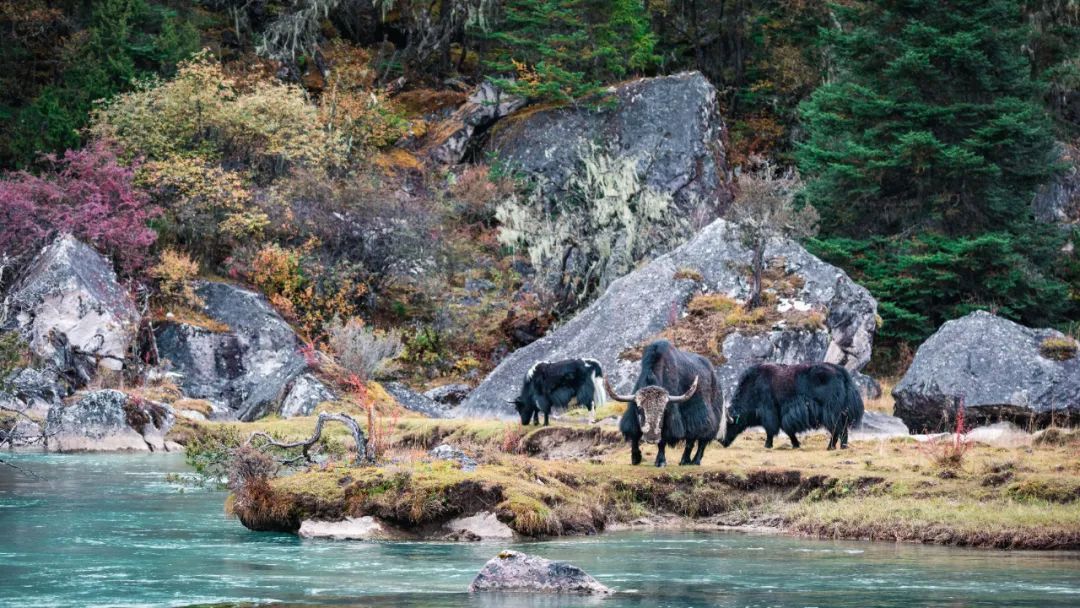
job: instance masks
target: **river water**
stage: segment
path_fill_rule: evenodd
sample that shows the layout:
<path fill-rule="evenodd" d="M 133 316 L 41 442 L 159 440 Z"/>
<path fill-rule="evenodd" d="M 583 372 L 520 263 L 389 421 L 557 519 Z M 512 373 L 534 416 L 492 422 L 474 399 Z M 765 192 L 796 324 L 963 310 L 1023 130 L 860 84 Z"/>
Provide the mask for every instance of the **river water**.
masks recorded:
<path fill-rule="evenodd" d="M 167 482 L 166 474 L 187 471 L 181 457 L 169 455 L 15 455 L 16 462 L 43 477 L 37 481 L 0 465 L 0 607 L 172 606 L 218 603 L 272 603 L 380 608 L 604 606 L 733 607 L 1031 607 L 1080 606 L 1080 554 L 984 551 L 879 543 L 829 542 L 736 533 L 626 533 L 517 544 L 516 549 L 575 563 L 618 592 L 613 598 L 469 595 L 465 589 L 482 564 L 506 545 L 499 543 L 371 543 L 298 539 L 292 535 L 252 532 L 223 515 L 224 493 Z"/>

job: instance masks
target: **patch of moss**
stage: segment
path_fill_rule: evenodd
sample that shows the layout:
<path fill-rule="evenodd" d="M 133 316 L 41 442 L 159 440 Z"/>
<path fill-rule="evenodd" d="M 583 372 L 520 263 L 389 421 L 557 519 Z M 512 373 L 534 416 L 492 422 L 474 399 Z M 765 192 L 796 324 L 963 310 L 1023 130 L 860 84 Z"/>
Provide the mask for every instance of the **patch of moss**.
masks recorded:
<path fill-rule="evenodd" d="M 1040 345 L 1040 353 L 1045 358 L 1057 361 L 1064 361 L 1072 359 L 1077 356 L 1078 348 L 1077 342 L 1071 338 L 1067 337 L 1050 337 L 1043 340 Z"/>

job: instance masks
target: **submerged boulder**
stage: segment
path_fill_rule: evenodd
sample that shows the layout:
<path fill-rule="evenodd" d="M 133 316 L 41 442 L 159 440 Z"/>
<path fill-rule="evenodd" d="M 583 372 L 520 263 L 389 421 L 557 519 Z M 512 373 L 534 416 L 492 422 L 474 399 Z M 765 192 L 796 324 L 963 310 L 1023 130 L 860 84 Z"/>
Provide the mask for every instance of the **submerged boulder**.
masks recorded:
<path fill-rule="evenodd" d="M 144 401 L 115 390 L 101 390 L 88 393 L 73 405 L 57 405 L 49 412 L 48 421 L 50 432 L 47 442 L 49 448 L 61 452 L 100 451 L 167 451 L 178 446 L 165 441 L 164 437 L 176 419 L 168 406 Z"/>
<path fill-rule="evenodd" d="M 113 370 L 122 369 L 130 347 L 140 324 L 140 314 L 126 291 L 119 283 L 111 263 L 91 247 L 65 233 L 47 246 L 31 261 L 20 279 L 11 289 L 4 304 L 7 312 L 7 329 L 17 329 L 35 354 L 49 361 L 52 367 L 75 388 L 86 386 L 98 367 Z"/>
<path fill-rule="evenodd" d="M 287 390 L 296 378 L 308 370 L 307 362 L 299 351 L 300 343 L 294 332 L 262 295 L 224 282 L 200 281 L 195 290 L 204 303 L 203 313 L 215 322 L 228 328 L 222 332 L 220 327 L 204 327 L 189 323 L 171 322 L 160 324 L 155 331 L 160 357 L 181 375 L 181 388 L 186 396 L 225 406 L 241 420 L 250 421 L 270 413 L 290 396 Z M 311 400 L 325 394 L 316 387 L 317 380 L 311 378 L 303 381 L 304 398 L 296 394 L 288 406 L 296 412 L 315 407 Z"/>
<path fill-rule="evenodd" d="M 962 402 L 967 427 L 1004 420 L 1019 424 L 1023 428 L 1080 421 L 1080 358 L 1066 348 L 1058 354 L 1048 350 L 1048 345 L 1056 343 L 1068 346 L 1071 340 L 1053 329 L 1032 329 L 983 311 L 976 311 L 964 317 L 947 322 L 919 347 L 909 370 L 893 390 L 895 414 L 903 420 L 911 432 L 953 431 L 957 411 Z"/>
<path fill-rule="evenodd" d="M 547 109 L 525 109 L 502 120 L 491 129 L 491 138 L 487 150 L 506 165 L 531 176 L 540 177 L 553 186 L 555 195 L 577 169 L 582 154 L 598 141 L 610 145 L 612 154 L 620 158 L 636 158 L 643 183 L 673 197 L 678 207 L 700 226 L 721 215 L 732 199 L 725 150 L 726 128 L 719 112 L 716 90 L 700 72 L 688 72 L 670 76 L 638 79 L 611 87 L 608 102 L 596 107 L 573 105 Z"/>
<path fill-rule="evenodd" d="M 528 369 L 538 361 L 588 357 L 598 359 L 616 390 L 631 390 L 639 369 L 637 357 L 623 358 L 624 352 L 639 345 L 685 316 L 690 299 L 697 294 L 717 294 L 744 301 L 750 293 L 752 251 L 743 245 L 739 226 L 719 219 L 699 232 L 691 241 L 614 282 L 600 298 L 557 330 L 506 357 L 457 409 L 460 416 L 511 415 L 514 409 L 506 401 L 515 398 Z M 782 277 L 793 296 L 772 305 L 778 310 L 816 311 L 818 317 L 808 327 L 777 325 L 754 331 L 735 331 L 722 340 L 720 374 L 725 396 L 729 399 L 740 373 L 751 365 L 763 362 L 833 362 L 857 373 L 870 359 L 871 345 L 876 326 L 876 302 L 866 289 L 853 282 L 843 271 L 822 261 L 791 240 L 773 240 L 765 252 L 772 272 Z"/>
<path fill-rule="evenodd" d="M 521 592 L 538 593 L 612 594 L 613 590 L 599 582 L 580 568 L 566 562 L 556 561 L 515 551 L 506 550 L 500 553 L 486 563 L 469 586 L 469 592 Z"/>

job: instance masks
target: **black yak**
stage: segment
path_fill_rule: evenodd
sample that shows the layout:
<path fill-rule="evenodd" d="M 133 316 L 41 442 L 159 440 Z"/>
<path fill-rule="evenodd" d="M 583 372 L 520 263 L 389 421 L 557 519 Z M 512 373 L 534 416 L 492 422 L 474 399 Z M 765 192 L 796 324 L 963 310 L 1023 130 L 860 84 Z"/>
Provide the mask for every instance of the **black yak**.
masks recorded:
<path fill-rule="evenodd" d="M 679 351 L 665 339 L 651 344 L 645 349 L 641 363 L 641 370 L 632 395 L 617 395 L 608 384 L 607 389 L 613 399 L 629 403 L 621 419 L 619 427 L 624 437 L 632 442 L 631 463 L 637 465 L 641 460 L 640 441 L 657 442 L 658 450 L 655 465 L 659 467 L 666 465 L 665 446 L 673 447 L 680 441 L 686 441 L 680 465 L 700 464 L 707 444 L 717 437 L 722 415 L 722 392 L 712 364 L 705 358 L 696 354 Z M 697 453 L 690 457 L 696 441 Z"/>
<path fill-rule="evenodd" d="M 744 372 L 727 413 L 726 429 L 721 443 L 727 448 L 744 429 L 758 425 L 764 427 L 767 435 L 765 447 L 771 449 L 774 437 L 782 430 L 787 434 L 794 448 L 800 447 L 796 434 L 823 426 L 831 435 L 828 450 L 834 449 L 839 438 L 841 448 L 847 448 L 849 429 L 861 421 L 864 409 L 862 398 L 848 371 L 841 366 L 827 363 L 793 365 L 759 364 Z"/>
<path fill-rule="evenodd" d="M 544 414 L 544 426 L 549 425 L 549 416 L 554 407 L 566 408 L 572 399 L 576 399 L 579 406 L 587 408 L 590 412 L 590 421 L 594 421 L 596 408 L 604 404 L 607 399 L 603 384 L 603 371 L 599 362 L 593 359 L 572 359 L 553 362 L 541 362 L 534 365 L 527 373 L 518 397 L 510 401 L 519 413 L 523 425 L 528 425 L 531 420 L 538 425 L 540 412 Z"/>

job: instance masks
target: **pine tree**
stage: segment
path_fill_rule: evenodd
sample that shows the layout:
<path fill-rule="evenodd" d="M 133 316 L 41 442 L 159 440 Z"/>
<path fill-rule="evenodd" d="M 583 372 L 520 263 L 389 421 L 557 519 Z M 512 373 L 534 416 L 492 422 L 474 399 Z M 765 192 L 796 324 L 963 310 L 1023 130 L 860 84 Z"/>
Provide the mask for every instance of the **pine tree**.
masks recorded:
<path fill-rule="evenodd" d="M 800 109 L 807 136 L 796 154 L 801 172 L 810 179 L 807 198 L 820 211 L 824 226 L 841 235 L 892 234 L 915 227 L 939 229 L 956 234 L 1002 228 L 1027 216 L 1031 193 L 1054 172 L 1052 133 L 1045 112 L 1037 101 L 1038 91 L 1022 48 L 1028 35 L 1016 0 L 875 0 L 836 10 L 846 26 L 825 35 L 837 62 L 837 79 L 819 88 Z"/>

